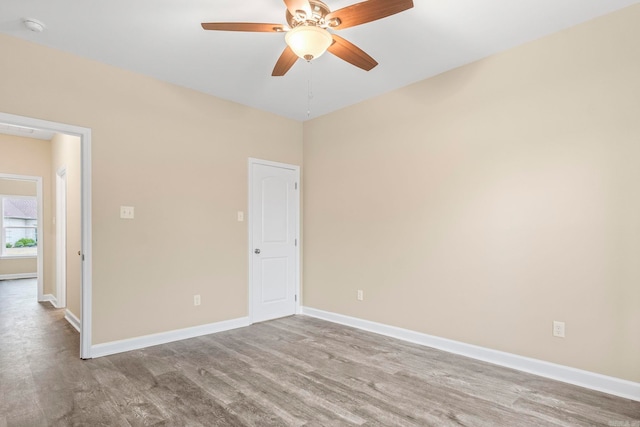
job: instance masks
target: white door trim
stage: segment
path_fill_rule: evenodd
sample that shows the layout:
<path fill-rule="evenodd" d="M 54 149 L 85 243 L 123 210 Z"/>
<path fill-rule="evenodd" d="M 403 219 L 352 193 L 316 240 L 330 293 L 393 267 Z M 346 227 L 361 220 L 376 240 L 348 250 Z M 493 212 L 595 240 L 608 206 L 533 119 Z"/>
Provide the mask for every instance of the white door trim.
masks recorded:
<path fill-rule="evenodd" d="M 46 239 L 43 230 L 43 183 L 42 185 L 43 178 L 39 176 L 32 176 L 0 173 L 0 178 L 30 181 L 34 181 L 36 185 L 37 213 L 38 218 L 37 229 L 38 242 L 37 249 L 37 300 L 41 302 L 45 301 L 43 275 L 44 277 L 43 266 L 44 266 L 43 259 L 44 255 L 43 251 L 44 243 Z"/>
<path fill-rule="evenodd" d="M 67 183 L 66 166 L 62 166 L 56 173 L 56 253 L 56 306 L 59 308 L 66 307 L 66 263 L 67 253 L 66 236 L 67 202 Z"/>
<path fill-rule="evenodd" d="M 297 184 L 296 201 L 296 219 L 295 230 L 297 242 L 295 249 L 295 264 L 296 268 L 295 283 L 296 300 L 295 305 L 295 311 L 297 314 L 301 313 L 300 264 L 300 249 L 301 245 L 300 232 L 301 216 L 300 199 L 300 166 L 254 158 L 248 158 L 248 208 L 246 217 L 248 225 L 248 289 L 248 316 L 250 323 L 253 323 L 253 310 L 252 305 L 253 289 L 253 263 L 256 259 L 253 255 L 253 250 L 254 246 L 253 241 L 252 216 L 253 208 L 253 197 L 252 181 L 253 179 L 252 166 L 257 164 L 283 168 L 295 171 Z"/>
<path fill-rule="evenodd" d="M 80 357 L 84 359 L 91 359 L 92 305 L 92 248 L 91 181 L 91 129 L 67 124 L 53 122 L 0 112 L 0 123 L 33 128 L 80 137 L 81 143 L 81 238 L 82 264 L 81 305 Z M 39 188 L 40 192 L 42 186 L 40 182 Z M 41 209 L 41 203 L 38 208 Z M 41 267 L 39 264 L 39 272 Z"/>

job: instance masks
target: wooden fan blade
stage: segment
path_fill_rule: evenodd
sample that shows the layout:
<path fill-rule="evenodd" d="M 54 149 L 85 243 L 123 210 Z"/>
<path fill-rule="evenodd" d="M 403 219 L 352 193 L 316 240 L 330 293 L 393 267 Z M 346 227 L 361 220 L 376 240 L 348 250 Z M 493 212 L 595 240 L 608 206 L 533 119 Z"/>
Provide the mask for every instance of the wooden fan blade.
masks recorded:
<path fill-rule="evenodd" d="M 312 14 L 311 6 L 308 0 L 283 0 L 289 12 L 292 16 L 296 16 L 298 9 L 302 11 L 306 14 L 307 18 L 311 18 Z"/>
<path fill-rule="evenodd" d="M 288 45 L 286 47 L 279 58 L 272 72 L 272 76 L 284 76 L 288 71 L 295 63 L 297 61 L 298 57 Z"/>
<path fill-rule="evenodd" d="M 337 29 L 343 29 L 384 18 L 412 8 L 414 6 L 412 0 L 367 0 L 335 11 L 328 14 L 326 18 L 328 22 L 333 19 L 339 19 L 338 24 L 331 27 Z"/>
<path fill-rule="evenodd" d="M 206 30 L 232 31 L 255 32 L 283 32 L 285 27 L 281 24 L 255 23 L 222 22 L 217 23 L 202 23 L 202 28 Z"/>
<path fill-rule="evenodd" d="M 345 39 L 332 33 L 332 35 L 334 42 L 328 49 L 328 51 L 347 62 L 348 62 L 366 71 L 369 71 L 379 64 L 376 61 L 364 51 Z"/>

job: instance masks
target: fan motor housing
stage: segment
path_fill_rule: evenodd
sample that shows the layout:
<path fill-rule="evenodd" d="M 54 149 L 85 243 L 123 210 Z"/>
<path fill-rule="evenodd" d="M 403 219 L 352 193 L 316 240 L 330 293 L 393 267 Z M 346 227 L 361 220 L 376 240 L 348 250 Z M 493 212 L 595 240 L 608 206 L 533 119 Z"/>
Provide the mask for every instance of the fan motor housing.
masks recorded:
<path fill-rule="evenodd" d="M 294 28 L 300 25 L 312 25 L 325 28 L 328 27 L 333 27 L 339 24 L 339 22 L 327 22 L 325 18 L 331 12 L 328 6 L 320 0 L 309 0 L 312 12 L 312 16 L 307 16 L 304 11 L 300 11 L 295 16 L 290 13 L 288 9 L 286 12 L 286 20 L 290 28 Z"/>

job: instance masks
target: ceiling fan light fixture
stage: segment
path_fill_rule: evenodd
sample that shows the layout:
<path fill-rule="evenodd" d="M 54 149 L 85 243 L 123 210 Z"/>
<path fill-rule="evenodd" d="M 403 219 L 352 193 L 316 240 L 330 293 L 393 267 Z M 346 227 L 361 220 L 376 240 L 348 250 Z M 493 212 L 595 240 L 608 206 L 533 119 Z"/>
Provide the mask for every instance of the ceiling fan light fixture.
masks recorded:
<path fill-rule="evenodd" d="M 308 61 L 319 57 L 331 46 L 333 39 L 330 33 L 326 29 L 311 25 L 299 25 L 286 33 L 285 40 L 287 44 L 297 56 Z"/>

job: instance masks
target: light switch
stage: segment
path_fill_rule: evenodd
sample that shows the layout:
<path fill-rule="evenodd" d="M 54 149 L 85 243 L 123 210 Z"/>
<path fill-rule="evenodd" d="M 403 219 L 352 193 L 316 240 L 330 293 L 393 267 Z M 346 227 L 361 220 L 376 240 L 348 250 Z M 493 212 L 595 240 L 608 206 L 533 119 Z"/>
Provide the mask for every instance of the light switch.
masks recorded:
<path fill-rule="evenodd" d="M 244 215 L 243 211 L 238 211 L 237 214 L 237 221 L 240 222 L 244 221 Z"/>
<path fill-rule="evenodd" d="M 120 209 L 120 218 L 123 219 L 134 219 L 134 207 L 128 206 L 121 206 Z"/>

